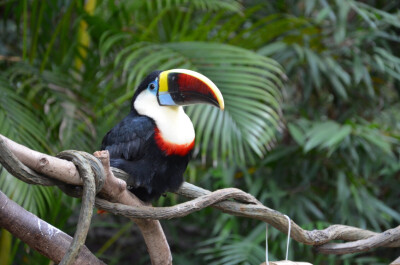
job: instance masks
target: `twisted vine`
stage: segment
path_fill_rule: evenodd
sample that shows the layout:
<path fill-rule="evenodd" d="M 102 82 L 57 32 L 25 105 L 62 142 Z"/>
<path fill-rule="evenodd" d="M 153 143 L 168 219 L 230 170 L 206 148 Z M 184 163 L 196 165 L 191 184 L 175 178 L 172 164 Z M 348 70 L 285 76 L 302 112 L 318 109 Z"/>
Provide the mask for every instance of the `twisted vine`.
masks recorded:
<path fill-rule="evenodd" d="M 58 153 L 57 157 L 73 162 L 77 169 L 83 181 L 82 203 L 76 231 L 74 235 L 73 240 L 69 248 L 60 263 L 60 265 L 68 265 L 73 264 L 81 248 L 84 244 L 89 230 L 93 211 L 93 207 L 96 195 L 103 187 L 105 180 L 105 172 L 99 160 L 90 154 L 78 151 L 69 150 Z"/>
<path fill-rule="evenodd" d="M 57 157 L 70 161 L 75 165 L 83 181 L 83 189 L 72 185 L 66 184 L 57 180 L 39 174 L 22 164 L 9 149 L 5 144 L 3 139 L 0 136 L 0 163 L 13 175 L 22 181 L 31 184 L 46 186 L 57 186 L 63 191 L 70 196 L 77 197 L 82 197 L 82 204 L 76 231 L 70 246 L 61 261 L 59 265 L 69 265 L 73 264 L 82 246 L 84 245 L 90 226 L 95 198 L 96 194 L 102 189 L 105 181 L 105 172 L 99 160 L 90 154 L 83 152 L 71 150 L 64 151 L 58 154 Z"/>
<path fill-rule="evenodd" d="M 74 239 L 64 256 L 65 264 L 72 264 L 79 249 L 84 243 L 89 226 L 94 200 L 93 190 L 95 190 L 89 180 L 82 182 L 83 175 L 92 175 L 96 177 L 94 181 L 97 185 L 96 193 L 101 191 L 101 196 L 112 201 L 118 201 L 130 205 L 140 206 L 144 203 L 138 199 L 127 191 L 125 182 L 114 177 L 107 172 L 107 178 L 104 178 L 104 168 L 109 167 L 108 152 L 105 157 L 100 151 L 97 157 L 84 152 L 74 151 L 62 152 L 59 156 L 74 161 L 72 162 L 43 154 L 16 143 L 5 137 L 0 134 L 0 162 L 8 171 L 19 179 L 30 184 L 50 186 L 57 186 L 69 196 L 78 197 L 82 197 L 82 183 L 87 182 L 88 188 L 83 187 L 83 194 L 88 193 L 83 200 L 80 216 L 83 221 L 78 224 Z M 161 226 L 158 220 L 131 219 L 137 224 L 141 231 L 147 246 L 151 261 L 153 265 L 163 264 L 172 264 L 172 257 L 169 246 Z M 43 254 L 54 257 L 55 256 L 48 252 Z"/>
<path fill-rule="evenodd" d="M 130 218 L 147 219 L 167 219 L 181 217 L 209 206 L 214 207 L 226 213 L 260 220 L 270 224 L 282 232 L 287 233 L 288 225 L 286 218 L 282 213 L 264 206 L 252 196 L 240 190 L 231 188 L 211 192 L 185 182 L 177 193 L 183 196 L 194 199 L 171 207 L 159 207 L 155 208 L 143 205 L 134 207 L 118 203 L 111 202 L 103 198 L 96 197 L 95 202 L 96 206 L 109 212 L 122 215 Z M 316 246 L 317 251 L 324 253 L 332 253 L 339 254 L 359 252 L 368 250 L 374 247 L 400 247 L 400 226 L 381 233 L 377 233 L 350 226 L 340 225 L 334 225 L 322 230 L 304 230 L 291 220 L 291 237 L 295 240 L 302 243 Z M 43 185 L 57 185 L 62 189 L 74 195 L 79 195 L 79 190 L 74 186 L 71 190 L 71 185 L 41 175 L 22 164 L 13 154 L 4 143 L 0 134 L 0 162 L 11 174 L 28 183 Z M 109 167 L 109 163 L 101 166 L 98 161 L 94 163 L 87 161 L 92 161 L 93 156 L 80 151 L 73 151 L 70 155 L 75 158 L 82 156 L 86 169 L 88 163 L 98 169 Z M 127 179 L 127 174 L 121 170 L 115 169 L 106 168 L 106 174 L 112 174 L 121 179 Z M 82 184 L 72 177 L 77 173 L 69 172 L 69 182 L 78 185 Z M 354 242 L 342 243 L 326 243 L 336 239 Z M 104 175 L 104 172 L 95 171 L 94 175 Z M 80 171 L 78 164 L 77 166 L 80 176 L 88 174 Z M 235 201 L 227 199 L 235 199 Z"/>

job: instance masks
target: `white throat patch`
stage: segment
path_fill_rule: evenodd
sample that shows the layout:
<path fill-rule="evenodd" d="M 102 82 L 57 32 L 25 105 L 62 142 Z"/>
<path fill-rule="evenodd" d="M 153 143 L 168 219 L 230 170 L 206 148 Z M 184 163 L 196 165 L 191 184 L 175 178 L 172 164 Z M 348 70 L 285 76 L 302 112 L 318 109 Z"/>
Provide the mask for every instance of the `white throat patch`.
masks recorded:
<path fill-rule="evenodd" d="M 139 94 L 134 103 L 134 107 L 139 114 L 152 118 L 155 122 L 160 132 L 163 139 L 164 140 L 174 144 L 188 144 L 192 143 L 195 137 L 195 133 L 192 122 L 186 114 L 181 106 L 160 106 L 155 95 L 147 90 L 145 90 Z"/>

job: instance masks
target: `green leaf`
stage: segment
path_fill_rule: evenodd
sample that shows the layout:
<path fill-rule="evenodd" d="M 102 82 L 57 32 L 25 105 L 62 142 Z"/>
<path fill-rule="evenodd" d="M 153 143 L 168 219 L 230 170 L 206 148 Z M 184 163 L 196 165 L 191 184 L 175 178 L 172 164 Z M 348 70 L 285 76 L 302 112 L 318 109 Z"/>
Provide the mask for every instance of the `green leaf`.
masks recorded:
<path fill-rule="evenodd" d="M 304 152 L 307 152 L 314 148 L 318 146 L 324 146 L 328 140 L 329 141 L 340 129 L 340 126 L 336 123 L 332 121 L 326 121 L 328 122 L 315 123 L 311 130 L 306 133 L 307 138 L 307 142 L 304 146 Z"/>
<path fill-rule="evenodd" d="M 331 148 L 336 145 L 342 141 L 351 134 L 352 130 L 351 126 L 347 125 L 343 125 L 345 126 L 340 126 L 339 130 L 333 135 L 330 138 L 330 139 L 323 144 L 323 147 Z"/>
<path fill-rule="evenodd" d="M 296 141 L 298 145 L 303 146 L 305 142 L 306 138 L 305 134 L 302 131 L 297 125 L 293 123 L 289 123 L 288 126 L 289 131 L 294 140 Z"/>

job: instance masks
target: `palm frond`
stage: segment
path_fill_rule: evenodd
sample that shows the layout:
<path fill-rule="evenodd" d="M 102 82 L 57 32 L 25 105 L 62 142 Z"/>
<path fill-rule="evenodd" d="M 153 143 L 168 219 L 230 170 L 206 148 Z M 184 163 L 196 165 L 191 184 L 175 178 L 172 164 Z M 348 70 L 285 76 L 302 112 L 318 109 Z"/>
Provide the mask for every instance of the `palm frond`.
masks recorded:
<path fill-rule="evenodd" d="M 85 108 L 85 102 L 81 99 L 86 93 L 80 91 L 79 82 L 76 81 L 62 73 L 55 71 L 45 71 L 41 72 L 25 63 L 20 63 L 6 70 L 3 75 L 19 94 L 14 95 L 19 99 L 21 94 L 25 94 L 26 104 L 32 104 L 33 101 L 36 108 L 43 108 L 41 109 L 34 109 L 37 121 L 28 118 L 20 121 L 26 124 L 42 124 L 43 131 L 32 130 L 32 135 L 36 135 L 39 141 L 44 142 L 43 138 L 56 139 L 52 145 L 52 149 L 48 148 L 45 152 L 52 153 L 58 152 L 62 148 L 72 149 L 76 148 L 91 151 L 93 150 L 93 141 L 95 134 L 95 130 L 91 120 L 91 115 Z M 18 108 L 9 113 L 20 113 Z M 86 135 L 86 137 L 76 137 L 79 135 Z"/>
<path fill-rule="evenodd" d="M 217 265 L 228 264 L 234 265 L 237 264 L 259 264 L 265 261 L 265 249 L 260 246 L 260 243 L 265 241 L 265 224 L 259 224 L 248 236 L 220 236 L 209 239 L 201 243 L 197 253 L 203 256 L 205 261 L 209 264 Z M 273 253 L 270 257 L 274 257 Z"/>
<path fill-rule="evenodd" d="M 147 5 L 149 9 L 153 10 L 157 10 L 159 12 L 166 9 L 173 8 L 178 8 L 183 7 L 192 6 L 198 9 L 210 11 L 226 10 L 238 12 L 241 8 L 241 4 L 236 1 L 232 0 L 224 0 L 220 1 L 216 0 L 164 0 L 162 1 L 148 1 Z"/>
<path fill-rule="evenodd" d="M 34 149 L 43 151 L 50 152 L 51 148 L 44 137 L 46 133 L 44 122 L 38 119 L 37 113 L 28 102 L 16 93 L 17 88 L 12 86 L 4 76 L 0 74 L 0 133 Z M 36 214 L 43 215 L 48 207 L 47 200 L 50 196 L 50 189 L 45 187 L 30 185 L 20 181 L 9 174 L 4 170 L 0 170 L 0 189 L 9 197 L 30 211 Z"/>

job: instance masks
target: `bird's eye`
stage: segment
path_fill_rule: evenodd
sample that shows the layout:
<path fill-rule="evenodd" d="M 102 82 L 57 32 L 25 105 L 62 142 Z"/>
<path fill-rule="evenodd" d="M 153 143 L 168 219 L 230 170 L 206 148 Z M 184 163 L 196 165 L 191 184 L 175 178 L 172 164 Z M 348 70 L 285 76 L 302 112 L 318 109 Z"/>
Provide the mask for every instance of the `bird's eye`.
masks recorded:
<path fill-rule="evenodd" d="M 156 87 L 154 83 L 151 83 L 149 86 L 150 90 L 154 90 Z"/>

